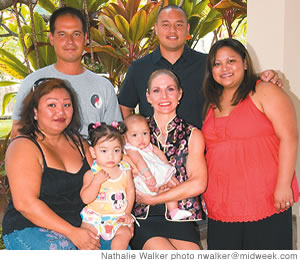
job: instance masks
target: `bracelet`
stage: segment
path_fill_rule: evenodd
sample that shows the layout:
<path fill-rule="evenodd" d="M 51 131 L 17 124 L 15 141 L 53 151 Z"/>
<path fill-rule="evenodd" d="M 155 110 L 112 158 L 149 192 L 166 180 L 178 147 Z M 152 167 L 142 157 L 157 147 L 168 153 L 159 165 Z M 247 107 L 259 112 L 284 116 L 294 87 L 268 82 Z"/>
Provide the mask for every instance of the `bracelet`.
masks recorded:
<path fill-rule="evenodd" d="M 147 177 L 146 176 L 142 176 L 146 179 L 144 180 L 148 180 L 155 177 L 152 175 Z"/>
<path fill-rule="evenodd" d="M 142 175 L 147 171 L 149 170 L 149 171 L 151 170 L 147 167 L 146 167 L 139 173 Z"/>

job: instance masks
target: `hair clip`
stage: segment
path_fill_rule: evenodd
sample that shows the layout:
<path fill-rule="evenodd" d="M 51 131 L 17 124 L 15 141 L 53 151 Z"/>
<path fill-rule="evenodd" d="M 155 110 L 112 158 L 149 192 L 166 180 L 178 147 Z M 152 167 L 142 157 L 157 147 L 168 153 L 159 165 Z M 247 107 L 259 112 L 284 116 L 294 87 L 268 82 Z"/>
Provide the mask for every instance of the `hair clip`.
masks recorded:
<path fill-rule="evenodd" d="M 118 130 L 119 130 L 119 123 L 117 121 L 113 121 L 111 124 L 111 126 Z"/>
<path fill-rule="evenodd" d="M 93 126 L 93 129 L 95 129 L 101 126 L 101 123 L 99 122 L 95 122 Z"/>

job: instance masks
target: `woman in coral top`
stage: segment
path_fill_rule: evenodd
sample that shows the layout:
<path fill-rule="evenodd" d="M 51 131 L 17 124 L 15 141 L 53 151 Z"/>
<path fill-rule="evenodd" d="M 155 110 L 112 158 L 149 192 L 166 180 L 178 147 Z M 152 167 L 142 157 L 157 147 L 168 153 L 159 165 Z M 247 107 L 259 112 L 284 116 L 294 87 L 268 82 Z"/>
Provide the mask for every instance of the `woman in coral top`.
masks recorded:
<path fill-rule="evenodd" d="M 247 51 L 241 43 L 232 39 L 224 39 L 214 44 L 209 53 L 206 67 L 206 71 L 203 89 L 206 101 L 204 109 L 205 119 L 202 130 L 205 137 L 207 147 L 208 179 L 208 187 L 204 195 L 208 213 L 208 249 L 292 249 L 292 215 L 291 206 L 298 201 L 299 193 L 295 172 L 296 156 L 298 140 L 295 111 L 291 101 L 284 91 L 271 83 L 260 82 L 254 72 L 251 60 Z"/>

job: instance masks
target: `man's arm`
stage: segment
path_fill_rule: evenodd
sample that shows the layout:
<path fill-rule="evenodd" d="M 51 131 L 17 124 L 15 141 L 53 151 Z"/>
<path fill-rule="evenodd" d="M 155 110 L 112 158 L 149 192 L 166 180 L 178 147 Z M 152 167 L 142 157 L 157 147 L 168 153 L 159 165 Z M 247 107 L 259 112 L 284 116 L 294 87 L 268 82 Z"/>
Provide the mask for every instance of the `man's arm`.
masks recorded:
<path fill-rule="evenodd" d="M 133 114 L 134 109 L 132 108 L 121 105 L 120 106 L 120 107 L 123 118 L 124 119 L 130 115 Z"/>

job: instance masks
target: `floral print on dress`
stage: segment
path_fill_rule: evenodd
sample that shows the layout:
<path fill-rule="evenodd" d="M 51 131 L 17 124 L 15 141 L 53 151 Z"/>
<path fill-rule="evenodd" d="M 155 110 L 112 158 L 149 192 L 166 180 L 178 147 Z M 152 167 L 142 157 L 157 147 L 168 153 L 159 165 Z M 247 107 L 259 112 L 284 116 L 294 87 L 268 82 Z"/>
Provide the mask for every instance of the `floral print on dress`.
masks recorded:
<path fill-rule="evenodd" d="M 176 169 L 175 176 L 179 182 L 185 182 L 188 178 L 185 166 L 188 153 L 188 145 L 190 136 L 194 127 L 178 117 L 175 117 L 167 126 L 167 134 L 168 132 L 167 140 L 165 145 L 161 144 L 159 140 L 159 136 L 161 135 L 161 131 L 157 125 L 155 121 L 154 117 L 149 117 L 148 120 L 149 125 L 151 134 L 151 143 L 155 145 L 161 149 L 165 154 L 168 160 Z M 178 201 L 179 208 L 187 210 L 193 214 L 187 220 L 202 220 L 202 210 L 201 205 L 199 202 L 199 197 L 194 197 Z M 142 204 L 135 203 L 133 211 L 137 218 L 146 218 L 148 210 L 150 206 Z M 166 217 L 171 220 L 170 216 Z"/>

